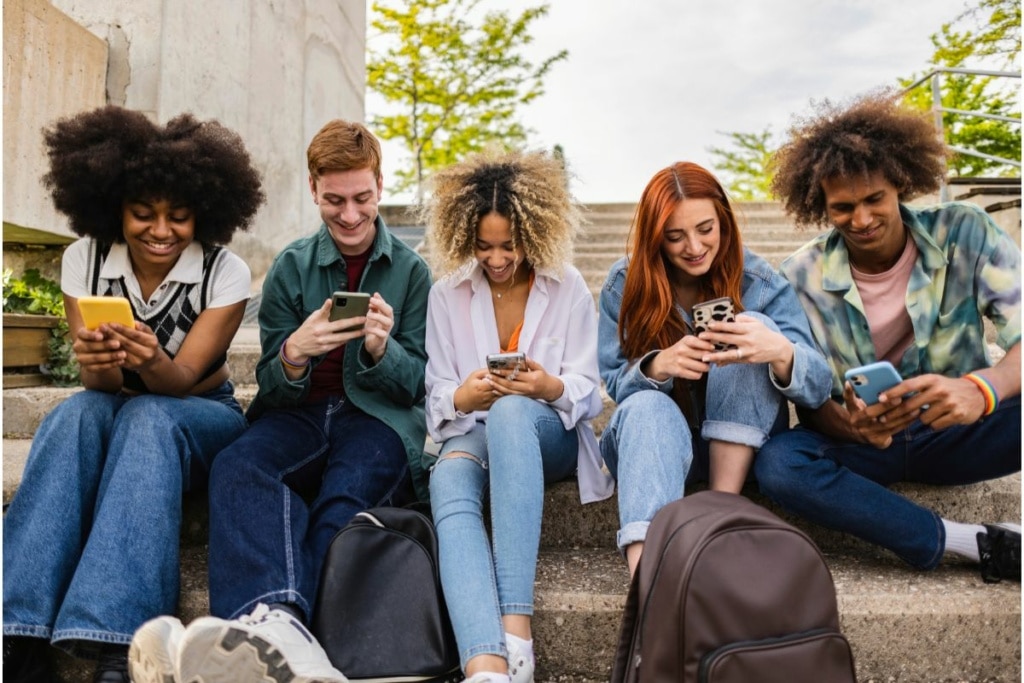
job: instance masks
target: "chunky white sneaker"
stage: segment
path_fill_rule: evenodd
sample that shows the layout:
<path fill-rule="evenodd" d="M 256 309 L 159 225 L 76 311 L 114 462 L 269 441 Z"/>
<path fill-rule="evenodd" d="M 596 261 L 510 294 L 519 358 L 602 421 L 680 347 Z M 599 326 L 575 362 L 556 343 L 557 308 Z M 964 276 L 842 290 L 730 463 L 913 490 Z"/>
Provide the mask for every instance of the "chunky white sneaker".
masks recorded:
<path fill-rule="evenodd" d="M 128 670 L 133 683 L 176 683 L 176 664 L 180 643 L 185 630 L 178 618 L 167 616 L 162 616 L 144 623 L 134 634 L 128 653 Z"/>
<path fill-rule="evenodd" d="M 534 683 L 534 677 L 535 663 L 532 657 L 529 657 L 522 653 L 516 645 L 507 641 L 509 674 L 511 679 L 511 683 Z"/>
<path fill-rule="evenodd" d="M 293 616 L 282 610 L 271 610 L 261 602 L 252 613 L 234 621 L 210 617 L 197 619 L 189 625 L 182 640 L 177 663 L 178 683 L 347 683 L 348 679 L 331 665 L 324 650 L 308 630 Z"/>

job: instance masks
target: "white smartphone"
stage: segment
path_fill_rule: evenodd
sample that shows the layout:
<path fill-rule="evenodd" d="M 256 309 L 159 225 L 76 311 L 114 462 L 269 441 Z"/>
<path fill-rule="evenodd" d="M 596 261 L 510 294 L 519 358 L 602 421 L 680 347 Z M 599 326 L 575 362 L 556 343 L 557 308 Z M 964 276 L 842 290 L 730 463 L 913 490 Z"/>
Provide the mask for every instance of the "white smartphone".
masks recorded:
<path fill-rule="evenodd" d="M 364 316 L 368 313 L 370 294 L 359 292 L 351 292 L 337 291 L 332 294 L 332 307 L 329 316 L 329 321 L 333 322 L 345 318 Z M 362 325 L 343 328 L 346 330 L 362 328 Z"/>
<path fill-rule="evenodd" d="M 525 354 L 520 352 L 489 354 L 486 358 L 487 366 L 490 371 L 500 370 L 511 371 L 509 378 L 514 378 L 517 373 L 522 369 L 525 363 Z"/>
<path fill-rule="evenodd" d="M 721 297 L 715 299 L 695 304 L 693 308 L 692 315 L 694 326 L 694 334 L 698 336 L 701 332 L 710 331 L 708 325 L 712 322 L 735 322 L 734 309 L 733 303 L 729 297 Z M 722 351 L 737 348 L 733 345 L 720 342 L 715 342 L 715 351 Z"/>
<path fill-rule="evenodd" d="M 845 374 L 845 379 L 850 382 L 855 393 L 868 405 L 872 405 L 878 402 L 880 394 L 897 385 L 903 381 L 899 373 L 889 361 L 881 361 L 850 369 Z"/>

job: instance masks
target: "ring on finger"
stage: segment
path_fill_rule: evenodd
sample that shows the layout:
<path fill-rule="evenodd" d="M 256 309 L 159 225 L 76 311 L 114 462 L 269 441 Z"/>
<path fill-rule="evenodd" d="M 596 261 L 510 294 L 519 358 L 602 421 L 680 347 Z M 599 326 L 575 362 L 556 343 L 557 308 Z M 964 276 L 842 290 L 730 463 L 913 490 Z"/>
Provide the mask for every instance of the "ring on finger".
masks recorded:
<path fill-rule="evenodd" d="M 741 349 L 737 348 L 736 351 L 736 356 L 737 360 L 741 360 L 742 358 L 742 353 Z"/>

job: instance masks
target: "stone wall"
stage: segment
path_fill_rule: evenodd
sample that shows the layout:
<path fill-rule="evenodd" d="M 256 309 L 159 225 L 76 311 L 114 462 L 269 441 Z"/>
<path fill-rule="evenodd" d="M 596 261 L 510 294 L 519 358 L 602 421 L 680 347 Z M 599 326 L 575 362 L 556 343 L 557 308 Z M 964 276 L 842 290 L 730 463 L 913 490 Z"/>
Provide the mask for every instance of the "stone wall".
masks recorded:
<path fill-rule="evenodd" d="M 4 92 L 3 117 L 3 220 L 8 225 L 67 233 L 63 217 L 54 209 L 41 183 L 46 167 L 41 128 L 52 120 L 105 103 L 105 75 L 107 67 L 107 45 L 45 0 L 3 0 Z"/>
<path fill-rule="evenodd" d="M 319 219 L 309 195 L 304 153 L 310 138 L 331 118 L 364 119 L 366 0 L 238 0 L 228 3 L 212 3 L 205 0 L 52 0 L 52 4 L 90 32 L 107 51 L 100 88 L 100 100 L 142 111 L 161 123 L 186 110 L 201 118 L 215 118 L 240 133 L 263 176 L 267 200 L 249 232 L 237 235 L 231 247 L 250 263 L 257 286 L 275 253 L 289 241 L 316 228 Z M 8 112 L 6 90 L 11 85 L 5 68 L 5 121 L 26 119 L 26 128 L 37 130 L 57 117 L 37 109 L 29 116 L 18 111 Z M 64 220 L 37 211 L 35 226 L 61 234 L 69 234 Z M 35 204 L 48 204 L 48 199 L 38 185 L 31 199 Z M 7 11 L 14 0 L 4 0 L 5 54 L 7 46 Z M 97 105 L 83 100 L 71 112 Z M 5 149 L 5 193 L 10 162 Z M 44 0 L 15 0 L 20 3 L 47 4 Z M 58 42 L 49 34 L 42 42 L 50 46 Z M 3 218 L 9 221 L 6 201 Z"/>

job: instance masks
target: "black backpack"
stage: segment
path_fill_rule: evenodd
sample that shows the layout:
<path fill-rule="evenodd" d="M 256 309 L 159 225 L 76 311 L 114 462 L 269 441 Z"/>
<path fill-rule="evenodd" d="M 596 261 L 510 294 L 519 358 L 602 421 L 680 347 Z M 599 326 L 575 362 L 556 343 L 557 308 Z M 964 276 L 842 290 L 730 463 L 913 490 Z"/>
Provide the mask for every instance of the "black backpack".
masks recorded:
<path fill-rule="evenodd" d="M 820 551 L 805 534 L 742 496 L 704 490 L 665 506 L 656 514 L 648 530 L 643 553 L 628 594 L 612 678 L 613 683 L 685 682 L 690 683 L 855 683 L 856 675 L 848 642 L 840 631 L 834 584 Z"/>
<path fill-rule="evenodd" d="M 439 579 L 437 539 L 431 519 L 410 508 L 375 508 L 357 514 L 332 540 L 325 558 L 312 621 L 312 631 L 325 650 L 332 664 L 349 679 L 398 680 L 410 682 L 454 682 L 463 680 L 457 649 Z"/>

